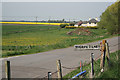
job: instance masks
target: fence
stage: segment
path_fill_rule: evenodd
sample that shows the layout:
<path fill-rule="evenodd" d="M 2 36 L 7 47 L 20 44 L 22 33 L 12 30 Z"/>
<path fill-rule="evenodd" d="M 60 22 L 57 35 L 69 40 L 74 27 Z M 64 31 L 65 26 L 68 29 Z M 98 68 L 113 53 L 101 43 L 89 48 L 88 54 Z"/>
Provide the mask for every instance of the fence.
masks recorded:
<path fill-rule="evenodd" d="M 82 67 L 86 66 L 91 63 L 90 78 L 94 78 L 95 71 L 94 70 L 94 62 L 95 64 L 97 60 L 100 59 L 101 60 L 100 63 L 100 69 L 102 73 L 104 71 L 105 63 L 105 58 L 107 58 L 107 62 L 110 67 L 110 59 L 109 52 L 110 54 L 108 42 L 105 40 L 104 40 L 100 43 L 100 47 L 101 55 L 94 59 L 94 53 L 91 53 L 90 56 L 90 62 L 86 63 L 88 64 L 83 64 L 81 60 L 80 62 L 80 66 L 76 67 L 71 67 L 73 68 L 67 67 L 62 65 L 60 60 L 57 60 L 57 70 L 54 72 L 49 72 L 47 73 L 49 74 L 42 78 L 48 78 L 48 80 L 51 80 L 53 75 L 56 74 L 57 74 L 58 79 L 62 80 L 63 77 L 62 73 L 62 69 L 64 68 L 65 69 L 72 69 L 72 70 L 80 68 L 80 73 L 76 74 L 78 75 L 73 75 L 73 77 L 69 80 L 76 78 L 77 77 L 84 76 L 82 75 L 88 71 L 86 70 L 83 71 Z M 10 62 L 11 61 L 6 61 L 6 78 L 9 80 L 11 79 Z"/>
<path fill-rule="evenodd" d="M 71 67 L 66 67 L 62 65 L 61 64 L 60 60 L 57 60 L 57 71 L 56 71 L 52 73 L 51 72 L 51 76 L 58 73 L 58 78 L 60 78 L 61 80 L 62 76 L 62 68 L 66 69 L 70 69 L 74 70 L 80 68 L 80 73 L 78 73 L 78 74 L 74 76 L 73 74 L 73 77 L 71 79 L 81 76 L 88 71 L 85 70 L 84 72 L 82 69 L 82 67 L 89 65 L 91 63 L 90 77 L 90 78 L 94 78 L 95 71 L 94 70 L 94 62 L 95 64 L 97 60 L 100 59 L 101 60 L 100 63 L 100 68 L 102 73 L 104 71 L 105 63 L 105 56 L 107 58 L 107 62 L 110 67 L 110 61 L 109 52 L 110 54 L 109 50 L 109 46 L 107 41 L 105 40 L 104 40 L 100 43 L 100 47 L 101 55 L 100 55 L 94 59 L 94 53 L 89 54 L 91 55 L 90 58 L 90 62 L 86 63 L 87 64 L 82 64 L 82 61 L 80 61 L 80 66 L 79 67 L 75 67 L 69 68 Z M 45 76 L 44 78 L 49 78 L 49 76 Z M 59 64 L 59 68 L 58 66 Z"/>

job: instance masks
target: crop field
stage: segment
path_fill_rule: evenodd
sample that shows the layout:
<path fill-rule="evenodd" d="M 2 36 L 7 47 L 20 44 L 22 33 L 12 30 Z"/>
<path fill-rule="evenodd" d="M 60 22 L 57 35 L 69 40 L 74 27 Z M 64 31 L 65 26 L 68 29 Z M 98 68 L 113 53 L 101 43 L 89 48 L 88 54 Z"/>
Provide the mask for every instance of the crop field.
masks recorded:
<path fill-rule="evenodd" d="M 66 33 L 77 30 L 75 29 L 64 29 L 66 28 L 61 29 L 59 26 L 55 26 L 31 25 L 3 25 L 2 28 L 2 57 L 12 56 L 16 55 L 27 54 L 36 53 L 46 51 L 60 48 L 64 48 L 75 45 L 76 44 L 80 44 L 90 42 L 97 40 L 98 40 L 110 37 L 111 35 L 107 33 L 107 31 L 103 29 L 87 29 L 92 33 L 88 35 L 87 36 L 85 32 L 80 32 L 83 34 L 79 35 L 74 33 L 75 34 L 69 35 Z"/>
<path fill-rule="evenodd" d="M 48 25 L 56 25 L 65 24 L 67 23 L 47 23 L 35 22 L 0 22 L 0 23 L 7 24 L 35 24 Z M 69 24 L 68 22 L 67 24 Z"/>

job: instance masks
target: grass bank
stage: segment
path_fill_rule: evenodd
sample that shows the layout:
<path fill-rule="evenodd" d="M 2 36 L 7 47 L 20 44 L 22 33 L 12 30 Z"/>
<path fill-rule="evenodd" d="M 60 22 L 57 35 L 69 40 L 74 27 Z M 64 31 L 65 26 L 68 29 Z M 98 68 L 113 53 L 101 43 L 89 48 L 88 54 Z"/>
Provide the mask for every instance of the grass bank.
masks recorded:
<path fill-rule="evenodd" d="M 120 59 L 118 59 L 118 54 L 120 53 L 120 49 L 119 51 L 117 51 L 113 53 L 110 54 L 110 67 L 108 66 L 107 61 L 106 59 L 105 62 L 105 68 L 103 73 L 100 72 L 100 59 L 95 62 L 94 63 L 94 67 L 95 73 L 94 78 L 120 78 L 119 69 Z M 90 68 L 91 64 L 88 64 L 82 68 L 84 69 L 82 70 L 86 70 L 86 74 L 85 74 L 84 78 L 89 78 L 89 76 L 91 68 L 91 66 Z M 64 76 L 64 78 L 71 78 L 75 75 L 80 72 L 80 69 L 79 68 L 71 72 Z"/>
<path fill-rule="evenodd" d="M 74 29 L 60 29 L 60 27 L 58 26 L 50 26 L 32 25 L 3 25 L 2 28 L 2 57 L 14 56 L 16 55 L 31 54 L 41 52 L 47 51 L 55 49 L 64 48 L 75 45 L 76 44 L 81 44 L 95 41 L 111 37 L 116 36 L 118 35 L 112 35 L 108 34 L 106 30 L 104 29 L 88 29 L 91 33 L 88 35 L 87 36 L 85 32 L 81 32 L 81 35 L 74 34 L 70 35 L 67 34 L 68 32 L 76 30 Z"/>

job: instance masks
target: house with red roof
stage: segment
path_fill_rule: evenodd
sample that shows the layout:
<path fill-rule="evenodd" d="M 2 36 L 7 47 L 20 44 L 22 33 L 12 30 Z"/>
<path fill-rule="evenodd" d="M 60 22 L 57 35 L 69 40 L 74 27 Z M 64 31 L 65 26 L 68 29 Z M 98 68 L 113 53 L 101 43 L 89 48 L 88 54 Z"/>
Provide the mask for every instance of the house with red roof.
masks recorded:
<path fill-rule="evenodd" d="M 76 27 L 81 26 L 82 22 L 83 21 L 80 21 L 74 25 Z"/>

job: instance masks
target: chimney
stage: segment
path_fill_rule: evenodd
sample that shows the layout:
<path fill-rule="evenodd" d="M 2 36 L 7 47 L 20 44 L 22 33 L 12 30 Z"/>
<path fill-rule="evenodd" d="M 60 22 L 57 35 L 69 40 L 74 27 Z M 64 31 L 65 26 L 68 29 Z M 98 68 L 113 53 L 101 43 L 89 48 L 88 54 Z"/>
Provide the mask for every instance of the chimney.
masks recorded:
<path fill-rule="evenodd" d="M 91 18 L 88 19 L 91 20 Z"/>
<path fill-rule="evenodd" d="M 98 20 L 97 16 L 95 19 L 98 21 Z"/>

